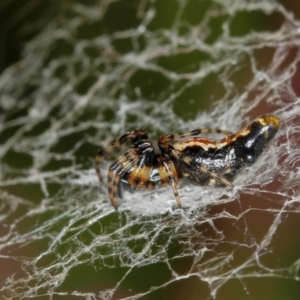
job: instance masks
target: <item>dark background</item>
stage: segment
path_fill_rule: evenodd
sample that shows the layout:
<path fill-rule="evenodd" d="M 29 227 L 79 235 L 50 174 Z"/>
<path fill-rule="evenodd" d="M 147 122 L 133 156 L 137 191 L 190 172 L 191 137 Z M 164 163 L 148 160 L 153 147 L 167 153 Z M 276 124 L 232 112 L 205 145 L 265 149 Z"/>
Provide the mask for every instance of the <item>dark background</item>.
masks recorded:
<path fill-rule="evenodd" d="M 21 58 L 22 54 L 23 45 L 38 33 L 52 19 L 56 16 L 60 6 L 68 3 L 68 1 L 42 0 L 1 0 L 0 3 L 0 75 L 5 68 L 17 61 Z M 293 12 L 296 18 L 300 18 L 300 1 L 282 0 L 281 2 L 288 10 Z"/>
<path fill-rule="evenodd" d="M 0 3 L 0 74 L 7 67 L 20 59 L 22 54 L 23 45 L 39 32 L 49 21 L 51 19 L 55 17 L 60 1 L 42 0 L 1 0 Z"/>

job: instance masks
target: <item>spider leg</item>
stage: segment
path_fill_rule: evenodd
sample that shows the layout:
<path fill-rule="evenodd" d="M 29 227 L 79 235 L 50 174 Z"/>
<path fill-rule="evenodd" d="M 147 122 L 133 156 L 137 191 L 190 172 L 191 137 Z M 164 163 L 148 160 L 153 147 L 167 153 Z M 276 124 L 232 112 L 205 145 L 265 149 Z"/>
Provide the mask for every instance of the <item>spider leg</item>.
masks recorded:
<path fill-rule="evenodd" d="M 155 150 L 152 144 L 149 140 L 142 140 L 137 142 L 132 146 L 135 152 L 139 159 L 137 163 L 131 172 L 128 177 L 128 181 L 129 185 L 136 189 L 144 189 L 148 188 L 152 185 L 149 180 L 153 167 L 155 155 Z"/>
<path fill-rule="evenodd" d="M 179 177 L 176 169 L 173 162 L 169 159 L 162 156 L 161 156 L 159 157 L 158 158 L 158 169 L 161 180 L 161 185 L 164 186 L 170 184 L 172 187 L 176 201 L 178 207 L 181 208 L 181 201 L 178 193 L 177 184 Z"/>
<path fill-rule="evenodd" d="M 183 133 L 181 133 L 170 135 L 173 136 L 171 141 L 176 141 L 184 138 L 195 137 L 204 134 L 211 134 L 209 133 L 218 134 L 230 135 L 233 133 L 230 131 L 224 130 L 217 128 L 202 128 L 204 129 L 199 128 Z"/>
<path fill-rule="evenodd" d="M 173 189 L 174 194 L 176 201 L 178 207 L 180 208 L 182 207 L 180 198 L 178 192 L 177 186 L 174 180 L 173 182 L 172 180 L 171 185 Z"/>
<path fill-rule="evenodd" d="M 214 179 L 218 179 L 219 180 L 225 185 L 233 188 L 234 186 L 228 179 L 224 177 L 217 174 L 216 172 L 207 170 L 208 169 L 203 166 L 200 166 L 199 168 L 200 172 L 207 173 Z"/>
<path fill-rule="evenodd" d="M 155 151 L 150 141 L 146 140 L 140 140 L 135 142 L 131 149 L 126 152 L 124 156 L 122 156 L 114 163 L 110 167 L 108 173 L 108 182 L 107 182 L 109 197 L 111 202 L 113 206 L 117 209 L 118 205 L 118 195 L 121 195 L 120 186 L 120 182 L 123 175 L 128 171 L 127 179 L 129 187 L 130 186 L 134 189 L 138 188 L 143 189 L 149 187 L 145 184 L 149 181 L 150 176 L 153 166 L 153 160 L 155 155 Z"/>
<path fill-rule="evenodd" d="M 135 152 L 131 149 L 128 151 L 109 167 L 107 181 L 107 183 L 109 198 L 112 204 L 117 211 L 118 205 L 118 198 L 121 197 L 120 185 L 120 181 L 123 175 L 128 171 L 137 163 L 138 159 Z"/>
<path fill-rule="evenodd" d="M 199 165 L 199 171 L 202 173 L 206 173 L 210 175 L 213 179 L 217 179 L 220 180 L 223 184 L 227 186 L 234 187 L 232 183 L 226 178 L 217 174 L 217 173 L 213 171 L 209 171 L 205 166 L 201 165 Z M 180 151 L 174 149 L 173 151 L 172 149 L 172 156 L 176 158 L 178 160 L 180 159 L 187 165 L 191 168 L 193 168 L 192 162 L 193 164 L 193 159 L 190 157 L 186 156 L 182 158 L 180 158 Z"/>
<path fill-rule="evenodd" d="M 103 156 L 104 156 L 115 149 L 119 147 L 126 142 L 129 141 L 133 144 L 137 141 L 148 138 L 147 132 L 142 129 L 138 129 L 140 130 L 136 130 L 128 132 L 123 135 L 116 140 L 112 141 L 110 144 L 110 146 L 102 150 L 98 150 L 96 155 L 95 158 L 95 168 L 97 176 L 100 182 L 102 182 L 102 176 L 100 170 L 100 162 Z"/>
<path fill-rule="evenodd" d="M 215 172 L 213 171 L 209 171 L 205 166 L 201 165 L 199 165 L 199 171 L 203 173 L 208 173 L 212 178 L 220 180 L 223 184 L 227 186 L 234 187 L 232 183 L 227 179 L 226 178 L 219 175 Z M 192 159 L 188 157 L 184 157 L 183 160 L 185 163 L 191 167 Z"/>

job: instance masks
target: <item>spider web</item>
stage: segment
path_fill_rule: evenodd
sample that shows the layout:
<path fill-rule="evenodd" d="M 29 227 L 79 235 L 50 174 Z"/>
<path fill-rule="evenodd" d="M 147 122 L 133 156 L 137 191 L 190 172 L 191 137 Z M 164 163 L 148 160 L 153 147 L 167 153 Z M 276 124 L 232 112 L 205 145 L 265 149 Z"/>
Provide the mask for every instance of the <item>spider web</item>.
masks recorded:
<path fill-rule="evenodd" d="M 300 255 L 299 230 L 300 201 L 299 196 L 299 124 L 300 100 L 296 95 L 298 81 L 297 66 L 299 62 L 300 23 L 296 15 L 282 4 L 272 0 L 250 1 L 186 1 L 110 1 L 74 1 L 61 7 L 57 18 L 25 47 L 24 59 L 6 70 L 0 78 L 0 153 L 1 163 L 0 220 L 1 298 L 9 299 L 110 299 L 298 299 L 300 293 L 299 282 Z M 171 187 L 125 194 L 117 214 L 110 204 L 105 186 L 99 185 L 93 167 L 93 159 L 97 149 L 106 147 L 111 140 L 130 129 L 145 128 L 154 141 L 162 134 L 206 127 L 218 127 L 236 132 L 259 115 L 269 113 L 278 116 L 282 121 L 279 132 L 256 164 L 241 172 L 234 182 L 234 188 L 211 188 L 182 184 L 179 189 L 183 210 L 177 209 Z M 101 165 L 103 175 L 118 153 L 107 158 Z"/>

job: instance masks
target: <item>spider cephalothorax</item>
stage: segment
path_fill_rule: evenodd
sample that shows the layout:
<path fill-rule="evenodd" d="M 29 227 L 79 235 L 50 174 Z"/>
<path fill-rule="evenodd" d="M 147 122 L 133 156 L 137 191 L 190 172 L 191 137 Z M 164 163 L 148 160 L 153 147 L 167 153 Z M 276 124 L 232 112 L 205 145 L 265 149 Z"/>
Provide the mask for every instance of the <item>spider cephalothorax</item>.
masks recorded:
<path fill-rule="evenodd" d="M 97 152 L 95 163 L 96 170 L 99 180 L 102 181 L 99 165 L 102 157 L 129 140 L 132 146 L 109 167 L 107 184 L 110 201 L 114 207 L 118 209 L 118 198 L 122 198 L 121 185 L 133 190 L 140 189 L 151 189 L 156 185 L 162 186 L 171 185 L 174 193 L 177 204 L 180 208 L 181 203 L 177 188 L 178 182 L 181 178 L 186 178 L 196 184 L 214 186 L 233 186 L 231 182 L 242 167 L 253 164 L 271 139 L 275 136 L 281 122 L 277 117 L 270 115 L 266 115 L 258 118 L 244 129 L 233 134 L 228 131 L 217 129 L 197 129 L 185 133 L 164 135 L 159 138 L 158 145 L 161 153 L 156 153 L 146 131 L 142 129 L 128 132 L 113 142 L 105 149 Z M 221 140 L 203 139 L 199 134 L 218 133 L 228 135 Z"/>

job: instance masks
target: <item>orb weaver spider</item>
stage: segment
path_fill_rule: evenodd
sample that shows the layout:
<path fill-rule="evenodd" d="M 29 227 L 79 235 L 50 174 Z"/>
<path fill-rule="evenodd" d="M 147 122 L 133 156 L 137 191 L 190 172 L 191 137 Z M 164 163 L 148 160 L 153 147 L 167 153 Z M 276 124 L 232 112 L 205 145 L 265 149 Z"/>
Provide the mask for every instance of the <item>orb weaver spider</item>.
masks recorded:
<path fill-rule="evenodd" d="M 122 197 L 121 186 L 129 188 L 130 190 L 145 189 L 151 190 L 155 185 L 164 186 L 171 185 L 178 207 L 181 207 L 181 201 L 178 192 L 177 186 L 180 179 L 186 178 L 195 184 L 205 186 L 228 186 L 233 187 L 232 181 L 241 168 L 253 164 L 269 142 L 275 136 L 281 122 L 276 116 L 265 115 L 258 118 L 245 128 L 235 133 L 224 130 L 210 128 L 193 130 L 185 133 L 163 135 L 159 138 L 158 143 L 160 153 L 156 153 L 153 144 L 149 139 L 146 131 L 142 129 L 127 132 L 116 140 L 110 143 L 109 147 L 98 151 L 95 158 L 95 167 L 98 178 L 102 183 L 102 178 L 99 166 L 102 157 L 116 148 L 127 142 L 131 142 L 131 147 L 113 163 L 109 166 L 107 184 L 109 198 L 116 211 L 119 205 L 117 200 Z M 228 135 L 220 140 L 205 139 L 198 135 L 215 133 Z"/>

